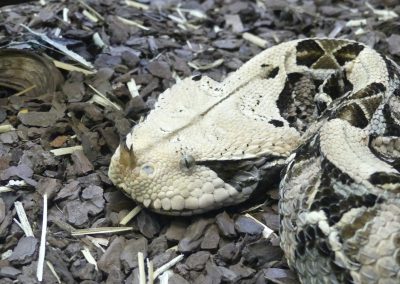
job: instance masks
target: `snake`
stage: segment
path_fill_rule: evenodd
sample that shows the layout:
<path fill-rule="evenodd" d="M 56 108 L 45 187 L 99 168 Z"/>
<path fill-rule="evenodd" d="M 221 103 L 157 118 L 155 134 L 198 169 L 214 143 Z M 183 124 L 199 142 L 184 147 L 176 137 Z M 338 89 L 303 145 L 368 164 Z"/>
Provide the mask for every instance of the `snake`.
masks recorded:
<path fill-rule="evenodd" d="M 155 212 L 170 215 L 193 215 L 244 202 L 275 179 L 279 180 L 280 241 L 289 266 L 296 271 L 302 283 L 400 283 L 400 78 L 399 67 L 394 61 L 362 43 L 346 39 L 306 38 L 281 43 L 264 50 L 219 82 L 205 75 L 197 75 L 180 80 L 160 95 L 154 109 L 126 135 L 112 157 L 108 173 L 112 182 L 138 203 Z"/>

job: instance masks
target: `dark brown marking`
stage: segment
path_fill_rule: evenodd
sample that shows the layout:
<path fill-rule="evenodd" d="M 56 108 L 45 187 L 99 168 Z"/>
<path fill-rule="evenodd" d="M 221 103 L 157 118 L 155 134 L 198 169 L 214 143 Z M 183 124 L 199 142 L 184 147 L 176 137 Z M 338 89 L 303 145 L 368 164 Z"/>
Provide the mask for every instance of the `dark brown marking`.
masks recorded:
<path fill-rule="evenodd" d="M 380 83 L 375 82 L 368 85 L 362 89 L 356 92 L 349 97 L 349 99 L 360 99 L 373 96 L 384 92 L 386 91 L 386 87 L 381 83 Z"/>
<path fill-rule="evenodd" d="M 347 121 L 352 125 L 359 128 L 365 128 L 368 124 L 368 120 L 365 115 L 365 114 L 361 108 L 357 103 L 353 103 L 346 105 L 339 109 L 336 113 L 335 117 L 340 118 Z"/>
<path fill-rule="evenodd" d="M 284 123 L 282 121 L 274 119 L 271 120 L 267 123 L 274 125 L 276 127 L 283 127 L 284 125 Z"/>
<path fill-rule="evenodd" d="M 296 61 L 298 65 L 304 65 L 308 67 L 310 67 L 316 62 L 323 56 L 325 52 L 324 51 L 315 40 L 313 40 L 309 39 L 309 40 L 300 41 L 297 45 Z"/>
<path fill-rule="evenodd" d="M 197 81 L 201 80 L 202 76 L 201 74 L 196 74 L 198 75 L 194 75 L 192 78 L 193 81 Z"/>
<path fill-rule="evenodd" d="M 279 67 L 276 67 L 272 69 L 267 76 L 267 79 L 274 78 L 276 77 L 279 72 Z"/>
<path fill-rule="evenodd" d="M 353 89 L 353 85 L 351 83 L 347 78 L 345 73 L 343 72 L 338 72 L 340 71 L 333 73 L 330 77 L 323 82 L 322 91 L 328 95 L 334 100 L 340 97 Z"/>
<path fill-rule="evenodd" d="M 397 76 L 399 75 L 399 71 L 398 67 L 393 61 L 388 58 L 384 56 L 382 56 L 383 60 L 385 61 L 386 67 L 388 71 L 389 79 L 393 80 L 396 74 Z"/>
<path fill-rule="evenodd" d="M 313 70 L 314 69 L 335 69 L 339 68 L 338 64 L 330 54 L 326 54 L 322 56 L 312 65 Z"/>
<path fill-rule="evenodd" d="M 391 110 L 389 105 L 387 104 L 385 104 L 383 108 L 383 115 L 385 119 L 386 127 L 384 134 L 384 136 L 400 136 L 400 127 L 395 121 L 392 116 L 392 110 Z"/>
<path fill-rule="evenodd" d="M 371 117 L 372 118 L 373 115 L 381 103 L 382 101 L 382 96 L 374 96 L 361 101 L 360 104 L 362 104 L 364 108 L 367 112 L 366 114 L 370 120 Z"/>
<path fill-rule="evenodd" d="M 400 192 L 400 175 L 395 173 L 377 172 L 373 174 L 372 174 L 370 178 L 369 179 L 370 182 L 375 185 L 379 185 L 384 186 L 382 185 L 389 184 L 396 185 L 396 186 L 394 190 L 396 192 Z"/>
<path fill-rule="evenodd" d="M 334 56 L 339 64 L 342 66 L 346 63 L 355 59 L 358 55 L 364 48 L 364 46 L 357 43 L 352 43 L 347 45 L 346 45 L 341 48 L 333 53 Z"/>

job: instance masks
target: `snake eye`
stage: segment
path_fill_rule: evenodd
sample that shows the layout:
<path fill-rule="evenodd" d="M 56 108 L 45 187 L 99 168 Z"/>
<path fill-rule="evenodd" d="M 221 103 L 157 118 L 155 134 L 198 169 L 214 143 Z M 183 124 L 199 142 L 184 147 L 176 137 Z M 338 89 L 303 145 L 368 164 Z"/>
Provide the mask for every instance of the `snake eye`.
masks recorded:
<path fill-rule="evenodd" d="M 146 164 L 142 166 L 141 171 L 142 172 L 149 176 L 150 175 L 154 173 L 154 169 L 153 166 Z"/>
<path fill-rule="evenodd" d="M 194 157 L 190 155 L 184 154 L 181 158 L 180 163 L 180 167 L 182 170 L 186 170 L 186 171 L 191 169 L 195 165 L 195 161 Z"/>

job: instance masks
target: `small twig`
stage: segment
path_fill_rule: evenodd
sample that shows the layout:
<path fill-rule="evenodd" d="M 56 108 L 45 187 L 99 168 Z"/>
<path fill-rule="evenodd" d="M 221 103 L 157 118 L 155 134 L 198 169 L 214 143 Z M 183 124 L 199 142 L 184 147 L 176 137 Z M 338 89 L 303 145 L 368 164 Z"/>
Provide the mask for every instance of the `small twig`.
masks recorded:
<path fill-rule="evenodd" d="M 64 7 L 63 10 L 63 21 L 67 23 L 70 23 L 70 20 L 68 16 L 69 10 L 68 8 Z"/>
<path fill-rule="evenodd" d="M 12 188 L 5 186 L 0 186 L 0 193 L 12 192 L 14 190 Z"/>
<path fill-rule="evenodd" d="M 125 225 L 140 212 L 143 208 L 143 207 L 139 205 L 137 206 L 133 209 L 121 220 L 119 224 L 121 225 Z"/>
<path fill-rule="evenodd" d="M 39 250 L 39 255 L 37 267 L 37 278 L 39 282 L 42 281 L 43 277 L 44 262 L 45 256 L 46 241 L 47 223 L 47 195 L 46 192 L 43 196 L 43 218 L 42 225 L 41 238 Z"/>
<path fill-rule="evenodd" d="M 139 23 L 135 21 L 131 20 L 118 16 L 116 17 L 123 23 L 128 25 L 132 25 L 140 28 L 141 29 L 146 30 L 150 30 L 150 28 L 146 27 Z"/>
<path fill-rule="evenodd" d="M 97 47 L 98 46 L 100 48 L 104 48 L 106 45 L 102 39 L 98 32 L 97 32 L 95 33 L 94 33 L 92 37 L 93 41 Z"/>
<path fill-rule="evenodd" d="M 83 150 L 83 147 L 80 145 L 76 146 L 74 146 L 62 148 L 50 150 L 50 152 L 54 154 L 55 156 L 59 156 L 71 154 L 76 151 L 81 150 Z"/>
<path fill-rule="evenodd" d="M 173 259 L 167 263 L 163 265 L 154 271 L 153 278 L 154 279 L 155 279 L 161 274 L 165 271 L 172 267 L 177 263 L 181 261 L 184 257 L 185 256 L 181 254 Z"/>
<path fill-rule="evenodd" d="M 169 284 L 169 278 L 173 276 L 174 274 L 171 270 L 167 270 L 158 277 L 160 284 Z"/>
<path fill-rule="evenodd" d="M 32 29 L 27 26 L 23 24 L 19 24 L 21 26 L 34 35 L 39 37 L 42 40 L 46 42 L 66 55 L 83 65 L 91 69 L 94 69 L 94 66 L 80 55 L 70 50 L 65 46 L 51 39 L 45 34 L 33 31 Z"/>
<path fill-rule="evenodd" d="M 146 10 L 150 9 L 149 8 L 149 6 L 141 3 L 135 2 L 137 1 L 125 0 L 126 5 L 132 7 L 139 9 Z"/>
<path fill-rule="evenodd" d="M 85 237 L 98 248 L 99 248 L 104 254 L 105 250 L 102 246 L 108 246 L 109 242 L 109 240 L 105 238 L 99 238 L 88 236 Z"/>
<path fill-rule="evenodd" d="M 84 249 L 82 250 L 81 251 L 85 258 L 88 262 L 89 263 L 94 265 L 95 266 L 95 270 L 98 271 L 98 268 L 96 260 L 94 258 L 90 252 L 91 251 L 87 248 L 89 247 L 84 246 Z"/>
<path fill-rule="evenodd" d="M 138 258 L 139 276 L 139 283 L 142 284 L 146 284 L 146 278 L 145 269 L 144 260 L 144 256 L 142 252 L 138 252 Z"/>
<path fill-rule="evenodd" d="M 57 282 L 61 284 L 62 283 L 60 278 L 56 272 L 54 268 L 54 267 L 51 262 L 47 261 L 46 262 L 46 263 L 48 267 L 54 276 L 56 278 Z"/>
<path fill-rule="evenodd" d="M 147 258 L 146 260 L 147 260 L 148 279 L 148 280 L 147 284 L 153 284 L 154 282 L 154 269 L 153 262 Z"/>
<path fill-rule="evenodd" d="M 6 124 L 8 125 L 0 125 L 0 133 L 3 133 L 8 132 L 12 130 L 15 130 L 12 125 Z"/>
<path fill-rule="evenodd" d="M 88 10 L 93 14 L 99 19 L 102 21 L 104 21 L 104 17 L 100 14 L 93 8 L 83 1 L 81 0 L 79 0 L 79 2 L 84 8 Z"/>
<path fill-rule="evenodd" d="M 105 107 L 110 106 L 115 108 L 116 110 L 121 111 L 122 111 L 122 108 L 118 105 L 114 103 L 110 100 L 103 94 L 91 85 L 89 84 L 87 84 L 88 87 L 96 93 L 89 101 L 90 102 L 95 102 Z"/>
<path fill-rule="evenodd" d="M 74 236 L 86 235 L 97 234 L 116 233 L 129 231 L 133 230 L 133 227 L 97 227 L 99 228 L 81 229 L 76 229 L 71 231 L 71 235 Z"/>
<path fill-rule="evenodd" d="M 35 84 L 31 86 L 30 86 L 23 90 L 13 95 L 14 96 L 20 96 L 32 90 L 37 87 Z"/>
<path fill-rule="evenodd" d="M 98 18 L 93 14 L 87 10 L 83 10 L 82 14 L 91 21 L 95 23 L 97 23 L 99 20 L 99 18 Z"/>
<path fill-rule="evenodd" d="M 213 62 L 209 64 L 201 65 L 201 66 L 196 64 L 192 62 L 188 62 L 188 65 L 193 68 L 197 70 L 206 70 L 214 68 L 219 66 L 224 63 L 224 59 L 220 58 L 222 59 L 218 59 Z"/>
<path fill-rule="evenodd" d="M 127 86 L 132 98 L 140 96 L 139 95 L 139 93 L 138 88 L 134 79 L 132 78 L 127 84 Z"/>
<path fill-rule="evenodd" d="M 266 40 L 259 37 L 253 34 L 246 32 L 242 34 L 243 39 L 244 39 L 262 48 L 266 48 L 268 44 L 268 42 Z"/>
<path fill-rule="evenodd" d="M 13 251 L 13 250 L 10 249 L 8 250 L 1 254 L 1 255 L 0 259 L 3 260 L 7 259 L 8 258 L 12 255 Z"/>
<path fill-rule="evenodd" d="M 26 214 L 24 209 L 22 203 L 18 201 L 16 201 L 15 203 L 14 201 L 14 206 L 17 212 L 17 214 L 19 218 L 20 223 L 15 220 L 18 225 L 20 225 L 24 232 L 27 237 L 33 237 L 34 235 Z"/>
<path fill-rule="evenodd" d="M 82 73 L 86 75 L 91 75 L 96 73 L 96 71 L 87 70 L 76 66 L 74 65 L 63 62 L 53 59 L 52 60 L 54 64 L 57 68 L 69 71 L 74 71 Z"/>

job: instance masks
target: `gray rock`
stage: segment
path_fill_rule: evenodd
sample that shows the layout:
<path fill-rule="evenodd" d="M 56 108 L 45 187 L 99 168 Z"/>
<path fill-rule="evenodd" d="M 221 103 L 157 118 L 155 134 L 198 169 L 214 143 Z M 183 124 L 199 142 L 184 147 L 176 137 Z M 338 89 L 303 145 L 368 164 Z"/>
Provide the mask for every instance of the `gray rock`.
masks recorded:
<path fill-rule="evenodd" d="M 189 256 L 186 261 L 186 264 L 189 270 L 195 270 L 200 271 L 203 269 L 204 269 L 206 263 L 210 257 L 210 253 L 205 251 L 199 251 Z"/>
<path fill-rule="evenodd" d="M 237 236 L 235 229 L 234 223 L 233 221 L 225 211 L 224 212 L 217 215 L 216 218 L 216 223 L 222 235 L 229 238 L 233 238 Z"/>
<path fill-rule="evenodd" d="M 111 243 L 100 259 L 97 263 L 99 269 L 107 273 L 109 273 L 112 271 L 113 267 L 120 270 L 121 268 L 121 262 L 120 257 L 123 250 L 125 246 L 125 239 L 122 237 L 116 237 Z"/>
<path fill-rule="evenodd" d="M 242 255 L 246 262 L 252 264 L 252 267 L 259 267 L 271 261 L 281 261 L 283 254 L 283 252 L 279 246 L 272 246 L 268 240 L 262 238 L 262 239 L 247 245 L 243 248 Z"/>
<path fill-rule="evenodd" d="M 199 247 L 202 241 L 203 234 L 206 229 L 213 221 L 212 219 L 205 219 L 201 218 L 190 225 L 187 229 L 185 233 L 185 237 L 179 242 L 178 246 L 178 250 L 183 253 L 192 251 Z"/>
<path fill-rule="evenodd" d="M 249 267 L 245 266 L 240 262 L 233 265 L 229 266 L 229 269 L 234 272 L 242 278 L 248 278 L 253 276 L 256 272 L 257 271 Z"/>
<path fill-rule="evenodd" d="M 36 249 L 38 244 L 38 240 L 36 238 L 32 237 L 22 237 L 19 241 L 17 245 L 14 249 L 11 255 L 8 259 L 12 264 L 20 265 L 25 264 L 26 264 L 32 261 L 35 255 Z"/>
<path fill-rule="evenodd" d="M 228 262 L 234 262 L 238 260 L 240 256 L 241 249 L 241 245 L 240 244 L 236 244 L 232 242 L 233 243 L 229 243 L 221 247 L 218 251 L 218 255 L 223 261 Z"/>
<path fill-rule="evenodd" d="M 72 274 L 75 279 L 86 280 L 95 280 L 96 276 L 96 272 L 95 267 L 94 265 L 89 263 L 84 259 L 82 258 L 83 259 L 78 259 L 73 262 L 70 269 Z"/>
<path fill-rule="evenodd" d="M 280 224 L 279 215 L 275 213 L 269 212 L 267 212 L 263 214 L 263 218 L 266 225 L 268 227 L 274 231 L 277 232 L 279 231 Z"/>
<path fill-rule="evenodd" d="M 145 210 L 142 210 L 138 215 L 135 220 L 140 232 L 146 237 L 148 238 L 152 238 L 157 234 L 158 234 L 161 228 L 160 224 L 159 224 L 158 220 L 154 214 Z"/>
<path fill-rule="evenodd" d="M 244 216 L 240 216 L 236 219 L 235 224 L 235 228 L 239 233 L 246 234 L 255 235 L 259 235 L 263 232 L 263 227 L 254 220 L 248 217 Z"/>
<path fill-rule="evenodd" d="M 21 270 L 19 270 L 13 267 L 9 266 L 4 266 L 6 267 L 0 267 L 0 278 L 6 278 L 15 279 L 17 278 L 20 273 L 21 275 Z"/>
<path fill-rule="evenodd" d="M 189 282 L 181 276 L 178 274 L 174 274 L 169 278 L 168 283 L 169 284 L 189 284 Z"/>
<path fill-rule="evenodd" d="M 142 252 L 145 259 L 147 256 L 148 246 L 148 242 L 146 238 L 142 237 L 143 238 L 127 240 L 125 244 L 125 246 L 121 254 L 120 258 L 125 271 L 127 272 L 130 271 L 138 266 L 138 262 L 137 258 L 138 252 Z"/>
<path fill-rule="evenodd" d="M 224 281 L 230 283 L 237 283 L 237 282 L 240 278 L 240 276 L 235 272 L 225 267 L 219 266 L 217 267 L 221 274 L 222 281 Z"/>
<path fill-rule="evenodd" d="M 165 252 L 168 248 L 168 243 L 166 238 L 165 235 L 162 235 L 158 237 L 154 239 L 153 239 L 148 248 L 149 256 L 151 257 L 160 253 L 161 253 Z"/>
<path fill-rule="evenodd" d="M 183 237 L 188 226 L 187 222 L 173 220 L 167 230 L 166 235 L 165 233 L 166 238 L 170 241 L 176 241 L 176 242 L 180 241 Z"/>
<path fill-rule="evenodd" d="M 201 243 L 201 249 L 209 250 L 213 250 L 218 248 L 218 246 L 220 239 L 218 228 L 215 224 L 212 224 L 206 231 L 203 239 Z"/>
<path fill-rule="evenodd" d="M 165 79 L 171 79 L 172 77 L 172 72 L 171 72 L 169 64 L 165 62 L 161 61 L 153 61 L 148 63 L 147 68 L 150 73 L 155 76 L 158 77 Z"/>

